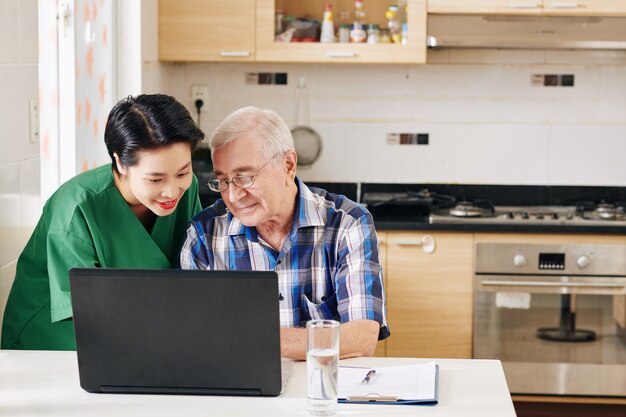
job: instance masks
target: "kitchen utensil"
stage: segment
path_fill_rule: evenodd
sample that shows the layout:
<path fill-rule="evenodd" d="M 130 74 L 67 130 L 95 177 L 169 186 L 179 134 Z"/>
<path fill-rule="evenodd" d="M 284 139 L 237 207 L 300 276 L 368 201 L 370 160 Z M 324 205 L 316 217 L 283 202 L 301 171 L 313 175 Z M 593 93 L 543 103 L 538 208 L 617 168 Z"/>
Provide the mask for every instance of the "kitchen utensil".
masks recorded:
<path fill-rule="evenodd" d="M 309 109 L 309 98 L 304 75 L 300 75 L 299 83 L 296 92 L 296 126 L 291 130 L 294 142 L 294 146 L 298 157 L 297 165 L 301 167 L 309 167 L 319 158 L 322 148 L 322 140 L 320 135 L 312 128 L 309 125 L 310 114 Z M 301 116 L 306 119 L 301 122 Z"/>

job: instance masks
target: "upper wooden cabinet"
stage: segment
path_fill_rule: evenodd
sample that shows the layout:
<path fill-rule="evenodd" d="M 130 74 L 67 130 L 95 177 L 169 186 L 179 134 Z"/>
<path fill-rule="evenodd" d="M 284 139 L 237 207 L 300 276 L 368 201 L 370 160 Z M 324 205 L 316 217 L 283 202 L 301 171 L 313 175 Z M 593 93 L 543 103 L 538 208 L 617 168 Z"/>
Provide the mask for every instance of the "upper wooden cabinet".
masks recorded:
<path fill-rule="evenodd" d="M 626 16 L 626 0 L 588 0 L 576 1 L 554 0 L 517 1 L 513 0 L 428 0 L 428 13 L 455 14 L 497 14 L 556 15 L 563 16 L 567 15 L 592 16 Z"/>
<path fill-rule="evenodd" d="M 322 19 L 325 1 L 335 6 L 334 21 L 336 27 L 340 22 L 341 14 L 340 10 L 349 10 L 353 19 L 354 0 L 341 0 L 329 1 L 317 0 L 299 1 L 277 0 L 257 0 L 257 21 L 256 60 L 268 62 L 306 62 L 329 63 L 424 63 L 426 59 L 426 0 L 407 0 L 407 25 L 408 31 L 406 44 L 329 43 L 309 42 L 275 42 L 276 10 L 282 10 L 285 15 Z M 384 12 L 391 5 L 398 2 L 385 0 L 365 0 L 366 16 L 363 23 L 379 23 L 382 28 L 387 26 Z"/>
<path fill-rule="evenodd" d="M 210 0 L 159 0 L 159 56 L 162 61 L 254 61 L 255 33 L 255 0 L 230 0 L 226 1 Z"/>

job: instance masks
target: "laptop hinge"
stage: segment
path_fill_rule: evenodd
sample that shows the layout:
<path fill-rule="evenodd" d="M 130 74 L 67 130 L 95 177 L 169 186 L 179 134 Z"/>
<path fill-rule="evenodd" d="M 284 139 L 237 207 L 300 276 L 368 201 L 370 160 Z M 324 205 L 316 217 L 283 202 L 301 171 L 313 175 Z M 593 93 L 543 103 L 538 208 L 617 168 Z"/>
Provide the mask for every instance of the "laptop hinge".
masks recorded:
<path fill-rule="evenodd" d="M 148 387 L 126 386 L 114 386 L 104 385 L 100 387 L 102 393 L 110 393 L 163 394 L 174 394 L 197 395 L 225 395 L 248 396 L 261 396 L 261 389 L 255 389 L 209 388 L 181 387 Z"/>

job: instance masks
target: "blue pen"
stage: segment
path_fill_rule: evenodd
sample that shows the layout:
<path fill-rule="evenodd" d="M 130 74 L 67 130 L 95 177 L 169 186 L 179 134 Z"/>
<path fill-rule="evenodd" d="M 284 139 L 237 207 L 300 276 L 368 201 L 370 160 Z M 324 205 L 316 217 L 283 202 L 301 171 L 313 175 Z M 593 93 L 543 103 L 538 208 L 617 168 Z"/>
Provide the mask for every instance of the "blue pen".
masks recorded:
<path fill-rule="evenodd" d="M 370 379 L 375 375 L 376 371 L 376 370 L 371 369 L 366 375 L 362 381 L 362 384 L 366 384 L 369 383 Z"/>

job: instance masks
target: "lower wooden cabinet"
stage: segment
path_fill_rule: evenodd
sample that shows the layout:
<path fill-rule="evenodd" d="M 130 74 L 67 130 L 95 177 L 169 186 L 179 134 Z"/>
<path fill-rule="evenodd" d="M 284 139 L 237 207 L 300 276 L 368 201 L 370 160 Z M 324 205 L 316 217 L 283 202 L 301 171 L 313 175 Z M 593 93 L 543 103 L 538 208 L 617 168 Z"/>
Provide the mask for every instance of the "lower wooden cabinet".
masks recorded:
<path fill-rule="evenodd" d="M 377 232 L 379 243 L 379 260 L 383 270 L 383 285 L 386 290 L 386 274 L 385 274 L 387 266 L 386 262 L 387 234 L 386 232 Z M 386 357 L 386 345 L 387 341 L 383 340 L 378 342 L 377 348 L 373 356 L 380 357 Z"/>
<path fill-rule="evenodd" d="M 390 357 L 451 358 L 472 358 L 472 333 L 473 297 L 472 288 L 473 266 L 473 234 L 438 232 L 432 233 L 387 231 L 383 239 L 382 252 L 386 252 L 383 267 L 387 301 L 387 314 L 391 336 L 377 352 Z"/>

